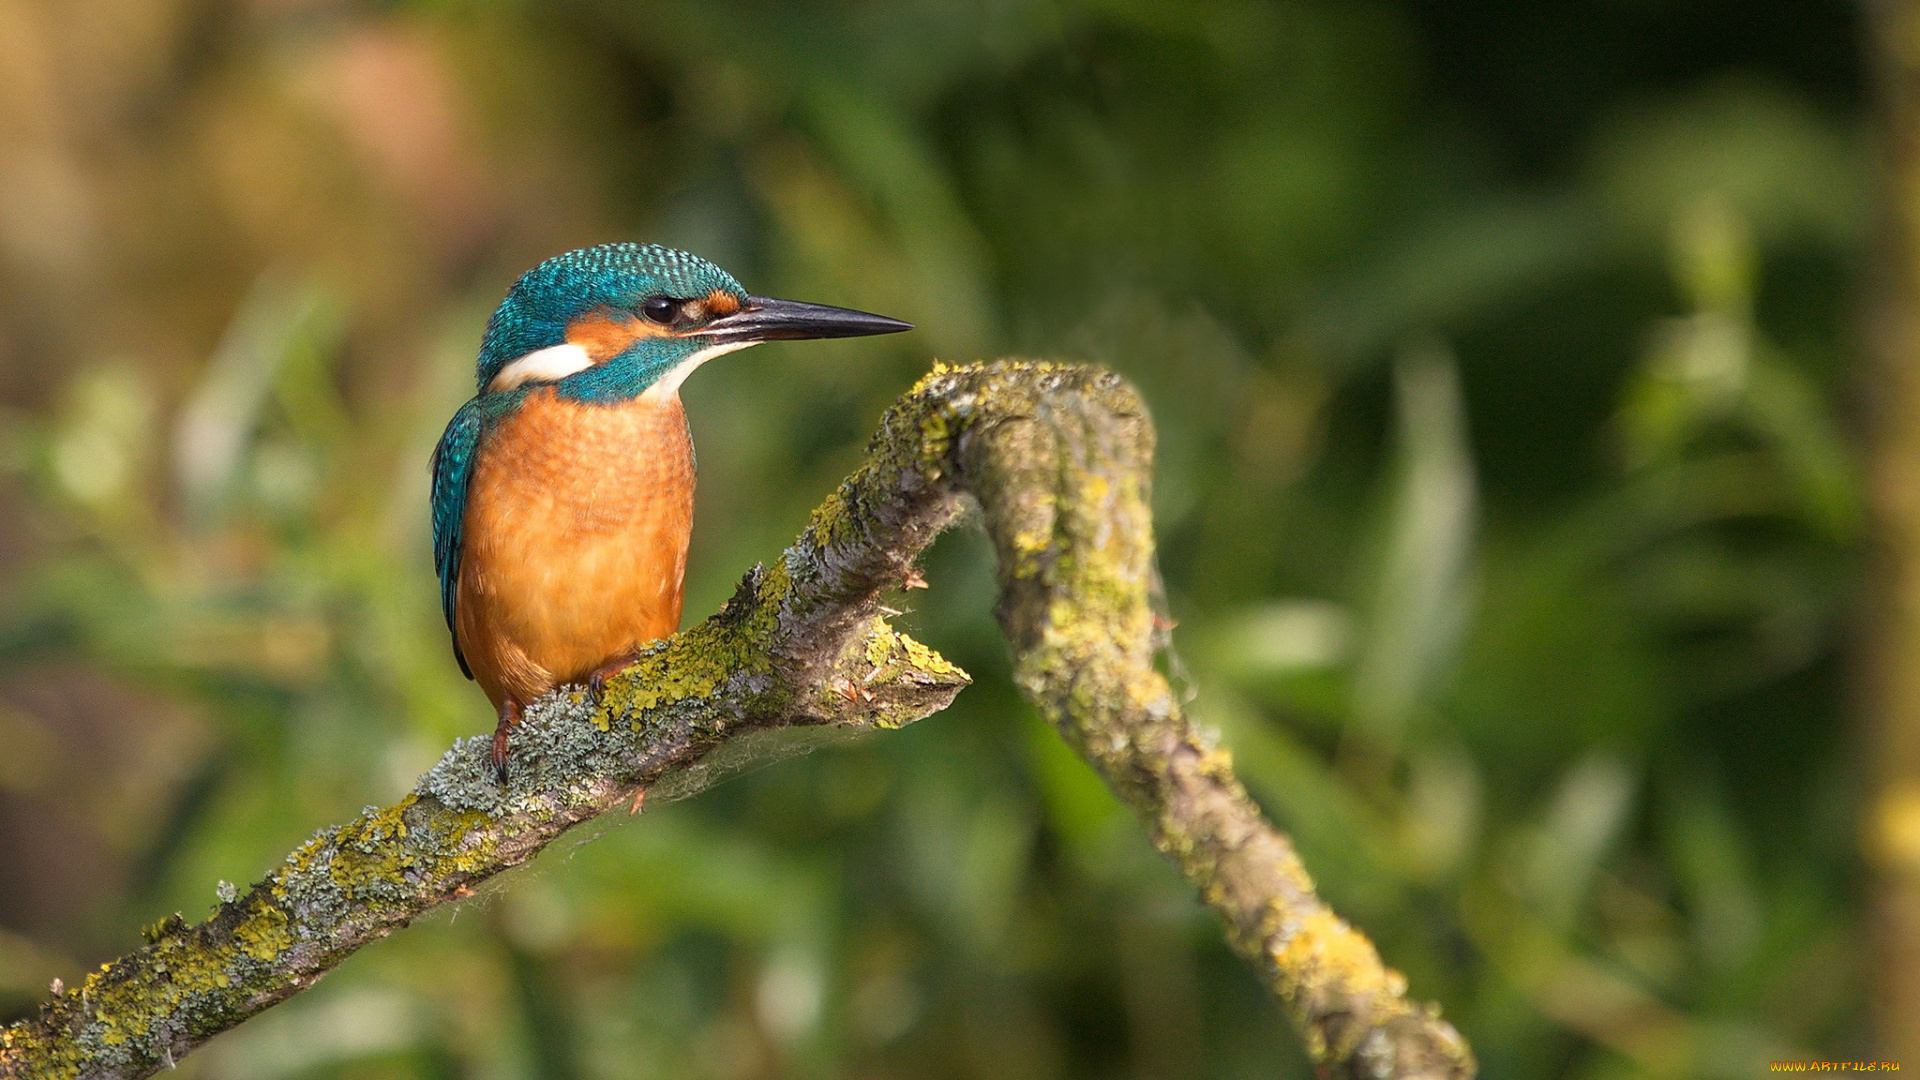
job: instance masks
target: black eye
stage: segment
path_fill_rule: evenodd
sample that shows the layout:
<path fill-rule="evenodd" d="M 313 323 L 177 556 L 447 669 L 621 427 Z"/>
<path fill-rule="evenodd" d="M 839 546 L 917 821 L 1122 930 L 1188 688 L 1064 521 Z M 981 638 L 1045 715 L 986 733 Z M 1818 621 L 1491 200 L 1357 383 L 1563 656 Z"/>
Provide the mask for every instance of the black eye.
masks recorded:
<path fill-rule="evenodd" d="M 648 320 L 663 325 L 669 325 L 673 323 L 679 311 L 679 304 L 674 300 L 664 297 L 652 297 L 642 303 L 642 312 Z"/>

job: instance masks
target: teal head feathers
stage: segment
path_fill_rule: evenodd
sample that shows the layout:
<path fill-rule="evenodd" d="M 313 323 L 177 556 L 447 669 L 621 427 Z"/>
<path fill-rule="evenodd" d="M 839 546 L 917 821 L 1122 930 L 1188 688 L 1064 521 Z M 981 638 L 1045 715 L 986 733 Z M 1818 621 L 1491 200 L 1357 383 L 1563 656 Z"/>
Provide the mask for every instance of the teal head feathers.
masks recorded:
<path fill-rule="evenodd" d="M 767 340 L 859 336 L 911 330 L 908 323 L 849 309 L 751 296 L 730 274 L 700 257 L 662 246 L 621 243 L 576 250 L 541 263 L 518 279 L 487 325 L 477 365 L 478 390 L 484 395 L 551 383 L 561 395 L 580 401 L 619 401 L 664 382 L 670 391 L 705 359 Z"/>

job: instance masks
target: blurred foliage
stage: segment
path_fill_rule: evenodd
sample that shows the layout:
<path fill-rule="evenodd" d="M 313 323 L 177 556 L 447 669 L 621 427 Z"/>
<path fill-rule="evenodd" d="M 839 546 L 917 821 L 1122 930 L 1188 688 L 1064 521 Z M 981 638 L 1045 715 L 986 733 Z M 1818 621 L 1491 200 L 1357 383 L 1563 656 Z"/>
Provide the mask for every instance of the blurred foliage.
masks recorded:
<path fill-rule="evenodd" d="M 469 386 L 479 327 L 513 275 L 549 253 L 614 238 L 656 239 L 708 255 L 760 292 L 859 306 L 916 321 L 915 335 L 732 356 L 686 388 L 703 470 L 688 610 L 712 611 L 748 564 L 776 553 L 853 461 L 881 409 L 929 364 L 1017 352 L 1113 364 L 1144 388 L 1162 434 L 1157 510 L 1182 680 L 1334 902 L 1470 1037 L 1489 1076 L 1749 1076 L 1770 1057 L 1866 1057 L 1850 752 L 1837 654 L 1859 582 L 1859 482 L 1836 415 L 1869 205 L 1852 8 L 1840 3 L 1253 0 L 954 3 L 0 0 L 0 567 L 0 997 L 16 1014 L 170 910 L 203 913 L 218 881 L 251 882 L 315 828 L 399 795 L 451 740 L 492 723 L 447 649 L 425 540 L 426 454 Z M 1134 823 L 1007 688 L 983 542 L 965 531 L 941 541 L 909 621 L 979 680 L 954 709 L 895 736 L 818 750 L 631 821 L 597 823 L 490 891 L 354 958 L 336 976 L 183 1064 L 200 1077 L 1219 1077 L 1308 1075 L 1286 1025 Z"/>

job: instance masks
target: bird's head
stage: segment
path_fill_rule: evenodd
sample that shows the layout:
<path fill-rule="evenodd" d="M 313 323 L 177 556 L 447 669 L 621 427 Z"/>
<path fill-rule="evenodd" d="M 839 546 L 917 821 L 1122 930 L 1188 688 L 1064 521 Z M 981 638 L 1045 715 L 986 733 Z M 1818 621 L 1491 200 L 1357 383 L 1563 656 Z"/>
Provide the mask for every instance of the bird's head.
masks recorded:
<path fill-rule="evenodd" d="M 581 249 L 547 260 L 521 276 L 489 321 L 476 368 L 481 394 L 510 392 L 530 385 L 553 384 L 561 394 L 582 401 L 622 401 L 657 386 L 671 391 L 701 363 L 715 356 L 769 340 L 863 336 L 911 330 L 909 323 L 855 310 L 749 295 L 732 276 L 704 259 L 662 246 L 619 243 Z"/>

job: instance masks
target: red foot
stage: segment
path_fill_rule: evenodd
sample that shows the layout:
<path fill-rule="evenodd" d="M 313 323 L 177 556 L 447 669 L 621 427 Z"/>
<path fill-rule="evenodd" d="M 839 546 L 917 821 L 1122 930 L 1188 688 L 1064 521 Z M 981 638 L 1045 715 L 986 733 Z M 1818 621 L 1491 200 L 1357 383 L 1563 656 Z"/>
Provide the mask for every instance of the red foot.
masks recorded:
<path fill-rule="evenodd" d="M 636 653 L 627 653 L 619 656 L 596 669 L 587 678 L 587 699 L 589 703 L 596 706 L 600 704 L 607 681 L 635 662 L 637 658 Z"/>
<path fill-rule="evenodd" d="M 507 759 L 510 731 L 520 720 L 521 708 L 518 702 L 509 699 L 500 706 L 498 721 L 493 736 L 491 757 L 500 785 L 504 790 L 508 778 Z"/>

